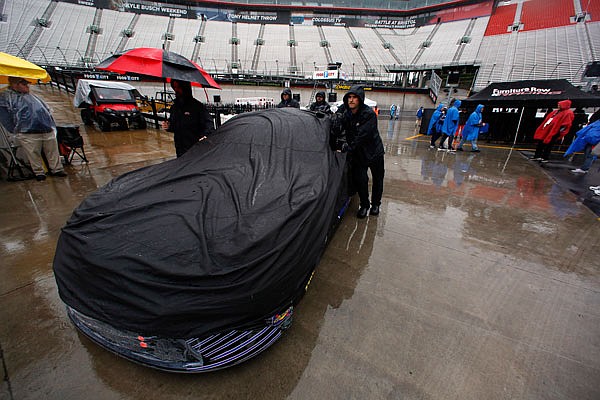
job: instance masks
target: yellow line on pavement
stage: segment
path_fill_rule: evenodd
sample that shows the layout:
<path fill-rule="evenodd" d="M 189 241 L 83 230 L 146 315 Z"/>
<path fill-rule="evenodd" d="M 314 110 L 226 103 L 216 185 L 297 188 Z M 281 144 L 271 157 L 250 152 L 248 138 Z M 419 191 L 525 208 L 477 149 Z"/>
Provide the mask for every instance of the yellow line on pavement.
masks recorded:
<path fill-rule="evenodd" d="M 510 149 L 511 147 L 512 146 L 504 145 L 483 145 L 478 143 L 478 147 L 497 149 Z M 529 148 L 524 148 L 516 147 L 512 149 L 514 150 L 521 151 L 535 151 L 535 149 Z M 405 140 L 413 140 L 423 136 L 424 137 L 428 135 L 419 134 L 414 136 L 405 138 Z M 428 140 L 419 140 L 425 142 Z"/>

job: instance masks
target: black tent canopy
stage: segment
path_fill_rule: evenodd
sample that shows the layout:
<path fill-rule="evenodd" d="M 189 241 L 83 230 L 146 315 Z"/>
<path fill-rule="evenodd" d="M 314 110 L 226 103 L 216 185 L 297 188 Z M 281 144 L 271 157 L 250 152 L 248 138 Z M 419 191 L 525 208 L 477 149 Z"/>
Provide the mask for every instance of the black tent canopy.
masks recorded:
<path fill-rule="evenodd" d="M 525 80 L 521 81 L 492 83 L 478 93 L 464 100 L 462 105 L 470 109 L 474 109 L 478 103 L 485 106 L 483 120 L 490 123 L 490 136 L 495 141 L 517 143 L 520 130 L 523 136 L 518 141 L 527 143 L 533 141 L 533 133 L 539 121 L 534 117 L 538 108 L 556 108 L 559 101 L 566 100 L 571 100 L 571 107 L 600 107 L 600 97 L 580 90 L 564 79 L 554 80 Z M 514 128 L 515 133 L 511 134 Z"/>
<path fill-rule="evenodd" d="M 491 84 L 476 94 L 466 99 L 465 100 L 469 106 L 475 103 L 493 106 L 528 106 L 540 108 L 549 107 L 556 107 L 558 101 L 570 99 L 573 107 L 596 107 L 600 106 L 600 96 L 594 95 L 583 91 L 577 88 L 565 79 L 557 79 L 555 80 L 527 80 L 511 82 L 500 82 Z"/>

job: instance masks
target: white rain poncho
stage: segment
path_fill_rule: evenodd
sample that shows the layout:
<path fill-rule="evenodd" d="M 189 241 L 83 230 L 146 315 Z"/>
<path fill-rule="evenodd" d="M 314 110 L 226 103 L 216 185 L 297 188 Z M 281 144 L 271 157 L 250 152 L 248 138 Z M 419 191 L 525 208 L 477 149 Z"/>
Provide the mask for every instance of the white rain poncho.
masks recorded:
<path fill-rule="evenodd" d="M 36 96 L 30 93 L 25 94 L 9 89 L 0 94 L 0 121 L 9 132 L 16 133 L 46 133 L 55 131 L 56 125 L 49 108 L 43 101 Z"/>

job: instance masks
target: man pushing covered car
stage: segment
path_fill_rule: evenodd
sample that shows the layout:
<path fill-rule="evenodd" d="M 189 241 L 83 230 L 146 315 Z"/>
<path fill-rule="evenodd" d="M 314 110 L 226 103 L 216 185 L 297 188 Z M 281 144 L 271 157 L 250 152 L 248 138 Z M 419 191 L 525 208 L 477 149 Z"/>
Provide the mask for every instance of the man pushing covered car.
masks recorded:
<path fill-rule="evenodd" d="M 365 218 L 370 209 L 370 215 L 378 215 L 380 211 L 381 200 L 383 191 L 384 167 L 384 147 L 377 126 L 377 117 L 374 111 L 364 103 L 365 97 L 363 86 L 353 85 L 343 98 L 343 105 L 337 110 L 337 116 L 341 125 L 338 129 L 346 135 L 346 143 L 342 149 L 349 152 L 350 171 L 352 183 L 360 198 L 360 206 L 357 214 L 357 218 Z M 371 201 L 369 201 L 368 174 L 368 169 L 370 169 L 373 181 Z"/>

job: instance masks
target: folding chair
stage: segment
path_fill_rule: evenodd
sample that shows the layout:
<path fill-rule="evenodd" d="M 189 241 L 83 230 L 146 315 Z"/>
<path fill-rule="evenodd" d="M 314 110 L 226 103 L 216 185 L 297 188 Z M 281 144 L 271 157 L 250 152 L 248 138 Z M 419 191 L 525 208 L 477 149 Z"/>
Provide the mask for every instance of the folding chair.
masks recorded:
<path fill-rule="evenodd" d="M 65 126 L 57 126 L 57 139 L 59 146 L 59 150 L 62 156 L 64 156 L 65 164 L 70 164 L 76 154 L 84 162 L 88 163 L 89 162 L 85 155 L 83 138 L 79 132 L 79 126 L 75 125 L 67 125 Z"/>
<path fill-rule="evenodd" d="M 19 146 L 11 141 L 9 133 L 1 123 L 0 126 L 0 152 L 2 156 L 6 161 L 7 165 L 7 181 L 17 181 L 30 179 L 34 176 L 31 172 L 29 168 L 25 165 L 17 158 L 16 153 Z"/>

